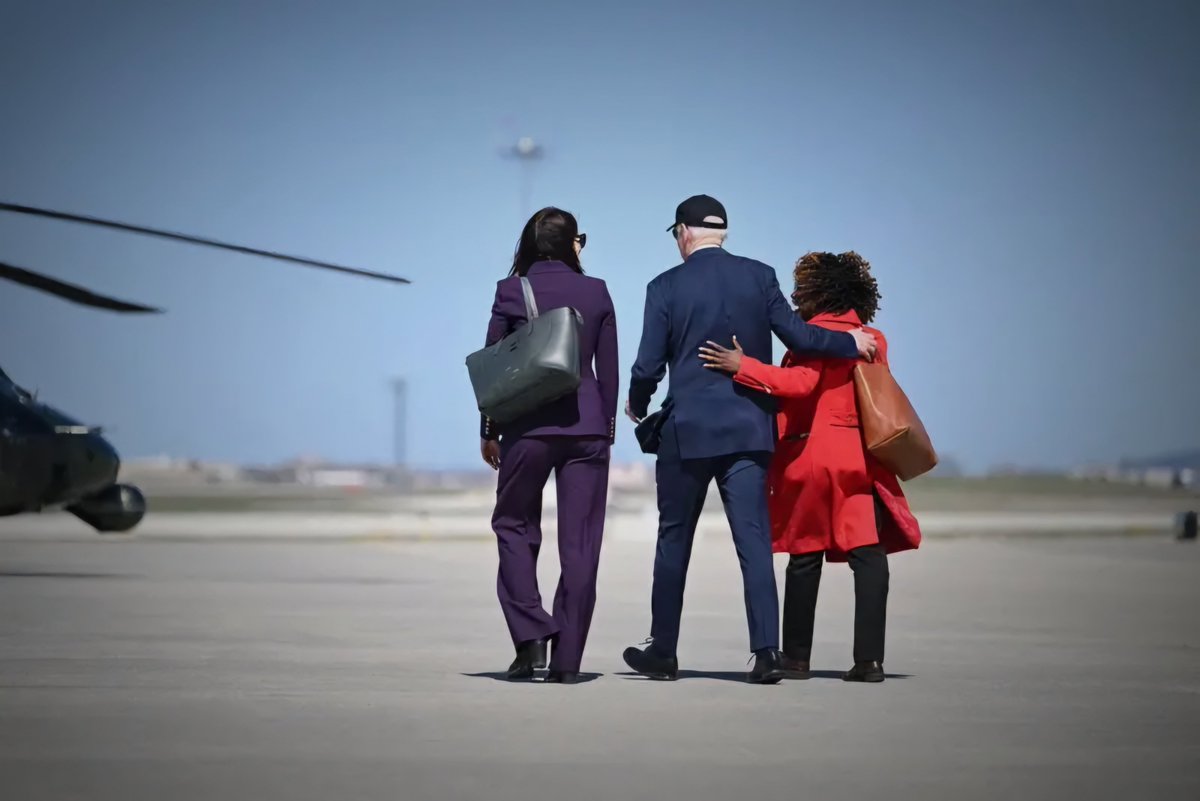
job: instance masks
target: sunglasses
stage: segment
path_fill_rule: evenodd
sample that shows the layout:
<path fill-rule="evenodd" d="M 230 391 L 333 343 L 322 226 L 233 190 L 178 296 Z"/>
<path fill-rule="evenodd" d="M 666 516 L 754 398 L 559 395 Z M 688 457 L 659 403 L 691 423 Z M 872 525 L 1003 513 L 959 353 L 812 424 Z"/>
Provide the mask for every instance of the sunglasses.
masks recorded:
<path fill-rule="evenodd" d="M 579 233 L 575 239 L 578 242 L 581 249 L 586 246 L 587 237 L 587 233 Z"/>

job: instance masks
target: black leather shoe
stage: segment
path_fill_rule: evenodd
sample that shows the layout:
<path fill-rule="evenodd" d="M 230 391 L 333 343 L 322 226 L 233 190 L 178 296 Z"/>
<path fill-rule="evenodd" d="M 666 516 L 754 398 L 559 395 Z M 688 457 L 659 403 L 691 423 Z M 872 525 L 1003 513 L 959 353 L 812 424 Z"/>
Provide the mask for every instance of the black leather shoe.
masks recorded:
<path fill-rule="evenodd" d="M 517 681 L 532 679 L 535 670 L 546 667 L 547 663 L 547 647 L 548 637 L 534 640 L 524 641 L 518 645 L 516 657 L 509 667 L 505 677 L 509 680 Z"/>
<path fill-rule="evenodd" d="M 675 656 L 668 657 L 662 656 L 655 652 L 652 641 L 648 640 L 645 648 L 629 647 L 623 653 L 623 658 L 627 665 L 636 672 L 653 680 L 672 681 L 678 679 L 678 662 Z"/>
<path fill-rule="evenodd" d="M 550 670 L 545 680 L 548 683 L 576 684 L 579 680 L 578 672 L 571 671 Z"/>
<path fill-rule="evenodd" d="M 755 684 L 777 684 L 785 677 L 786 672 L 783 666 L 783 658 L 781 652 L 776 649 L 763 649 L 756 652 L 754 668 L 747 674 L 747 682 Z"/>
<path fill-rule="evenodd" d="M 848 671 L 843 676 L 843 680 L 849 682 L 858 682 L 877 683 L 885 681 L 885 676 L 882 663 L 877 661 L 870 662 L 861 662 L 857 663 Z"/>
<path fill-rule="evenodd" d="M 784 678 L 790 680 L 808 680 L 811 676 L 809 660 L 800 660 L 789 657 L 786 654 L 782 656 L 782 668 L 784 671 Z"/>

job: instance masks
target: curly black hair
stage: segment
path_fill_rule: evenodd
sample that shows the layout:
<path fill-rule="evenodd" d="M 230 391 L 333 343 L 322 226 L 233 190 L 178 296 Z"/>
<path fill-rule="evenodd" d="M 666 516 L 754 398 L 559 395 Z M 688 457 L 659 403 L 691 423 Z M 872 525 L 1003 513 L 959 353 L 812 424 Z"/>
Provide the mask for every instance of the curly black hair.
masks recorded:
<path fill-rule="evenodd" d="M 853 309 L 864 324 L 870 323 L 878 310 L 881 297 L 876 280 L 870 273 L 870 264 L 855 251 L 842 253 L 810 252 L 797 261 L 794 270 L 794 291 L 791 296 L 797 310 L 806 321 L 821 313 L 841 314 Z"/>

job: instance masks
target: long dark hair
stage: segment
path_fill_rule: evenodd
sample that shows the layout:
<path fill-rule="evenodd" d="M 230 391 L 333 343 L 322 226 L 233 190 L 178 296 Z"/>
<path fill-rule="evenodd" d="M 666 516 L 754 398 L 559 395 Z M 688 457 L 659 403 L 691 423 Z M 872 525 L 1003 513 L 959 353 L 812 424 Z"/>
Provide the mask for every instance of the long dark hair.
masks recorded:
<path fill-rule="evenodd" d="M 575 239 L 578 235 L 578 222 L 571 213 L 555 207 L 546 207 L 535 213 L 525 224 L 515 251 L 510 275 L 524 276 L 532 264 L 539 261 L 553 260 L 563 262 L 580 274 L 584 272 L 574 246 Z"/>

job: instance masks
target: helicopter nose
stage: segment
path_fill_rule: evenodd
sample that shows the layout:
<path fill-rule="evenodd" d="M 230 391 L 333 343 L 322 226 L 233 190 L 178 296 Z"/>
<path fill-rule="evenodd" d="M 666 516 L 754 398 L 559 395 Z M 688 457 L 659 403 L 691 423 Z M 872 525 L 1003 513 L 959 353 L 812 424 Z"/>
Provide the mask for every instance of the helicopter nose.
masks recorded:
<path fill-rule="evenodd" d="M 108 441 L 98 434 L 88 434 L 85 439 L 81 462 L 78 466 L 84 485 L 97 489 L 113 484 L 116 480 L 120 463 L 119 457 L 114 447 Z"/>

